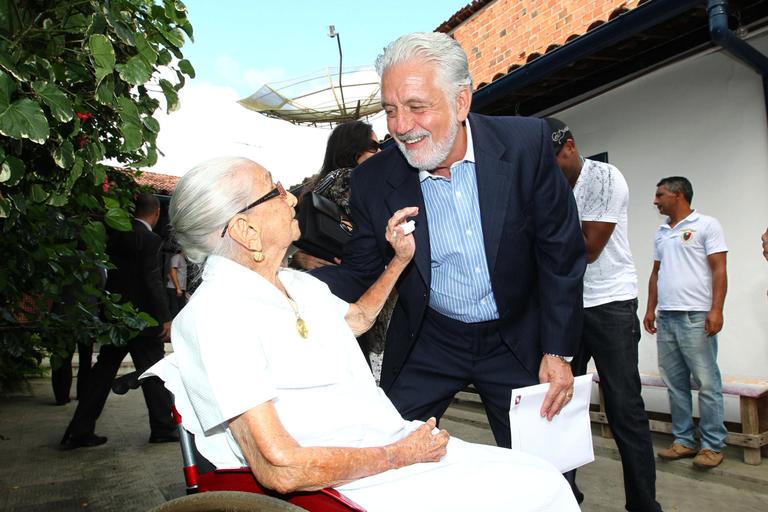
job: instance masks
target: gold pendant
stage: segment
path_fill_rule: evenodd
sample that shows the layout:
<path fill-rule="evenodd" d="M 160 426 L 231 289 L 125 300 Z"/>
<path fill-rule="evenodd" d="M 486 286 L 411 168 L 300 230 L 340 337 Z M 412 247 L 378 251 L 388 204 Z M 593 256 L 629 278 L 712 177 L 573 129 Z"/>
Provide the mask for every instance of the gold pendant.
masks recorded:
<path fill-rule="evenodd" d="M 299 317 L 297 317 L 296 322 L 296 329 L 298 333 L 301 337 L 305 339 L 308 338 L 308 334 L 309 334 L 307 326 L 303 319 Z"/>

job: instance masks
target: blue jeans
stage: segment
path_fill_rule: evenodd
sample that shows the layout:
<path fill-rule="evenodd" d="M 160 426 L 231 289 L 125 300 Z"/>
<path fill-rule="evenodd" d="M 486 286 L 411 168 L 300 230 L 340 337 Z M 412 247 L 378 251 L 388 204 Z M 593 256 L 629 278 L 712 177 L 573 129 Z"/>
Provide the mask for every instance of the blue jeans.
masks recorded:
<path fill-rule="evenodd" d="M 641 393 L 641 384 L 638 369 L 638 343 L 640 339 L 640 326 L 636 313 L 638 305 L 637 299 L 612 302 L 584 309 L 584 321 L 580 347 L 572 362 L 573 375 L 585 375 L 589 360 L 593 358 L 599 374 L 605 400 L 606 414 L 621 456 L 626 504 L 625 509 L 632 512 L 657 512 L 662 510 L 656 499 L 655 486 L 655 460 L 647 416 Z M 572 486 L 577 497 L 581 494 L 576 485 L 576 470 L 565 476 Z"/>
<path fill-rule="evenodd" d="M 672 433 L 676 443 L 692 448 L 696 447 L 695 428 L 692 416 L 691 376 L 699 388 L 699 401 L 700 417 L 699 426 L 701 448 L 720 451 L 724 448 L 727 431 L 724 425 L 724 407 L 721 377 L 717 362 L 717 336 L 707 336 L 704 329 L 707 312 L 691 311 L 659 311 L 657 317 L 657 327 L 658 359 L 662 378 L 667 386 L 672 419 Z"/>

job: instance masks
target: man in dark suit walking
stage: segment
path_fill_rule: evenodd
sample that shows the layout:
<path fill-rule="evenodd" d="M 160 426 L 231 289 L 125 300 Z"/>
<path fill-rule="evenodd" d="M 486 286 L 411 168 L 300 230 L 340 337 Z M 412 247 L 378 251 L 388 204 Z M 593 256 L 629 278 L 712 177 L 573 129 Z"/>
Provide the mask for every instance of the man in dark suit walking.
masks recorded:
<path fill-rule="evenodd" d="M 377 61 L 388 128 L 398 147 L 387 149 L 360 165 L 352 175 L 351 209 L 355 228 L 340 266 L 319 269 L 313 272 L 344 300 L 355 300 L 382 270 L 391 252 L 385 238 L 386 223 L 392 212 L 411 205 L 420 208 L 415 220 L 416 255 L 398 283 L 399 298 L 389 327 L 380 384 L 406 419 L 425 419 L 442 416 L 456 392 L 470 383 L 480 392 L 497 445 L 510 447 L 509 416 L 511 388 L 546 382 L 551 384 L 540 413 L 550 419 L 571 399 L 574 379 L 568 362 L 577 351 L 582 319 L 582 279 L 586 264 L 577 210 L 569 187 L 556 164 L 546 124 L 541 120 L 516 117 L 488 117 L 469 113 L 472 93 L 466 54 L 455 40 L 442 33 L 407 34 L 389 45 Z"/>
<path fill-rule="evenodd" d="M 137 309 L 148 313 L 160 323 L 158 327 L 145 329 L 136 337 L 123 346 L 106 345 L 101 347 L 97 361 L 91 372 L 88 392 L 80 398 L 78 406 L 61 443 L 66 448 L 97 446 L 107 442 L 107 437 L 95 435 L 95 423 L 102 411 L 117 371 L 126 354 L 130 353 L 136 369 L 141 373 L 164 356 L 164 342 L 169 339 L 171 321 L 162 276 L 160 260 L 161 238 L 151 230 L 160 217 L 160 205 L 158 199 L 150 194 L 140 194 L 135 202 L 135 216 L 131 232 L 110 231 L 107 244 L 107 253 L 116 268 L 109 271 L 106 288 L 109 292 L 121 294 L 123 302 L 131 302 Z M 171 413 L 172 399 L 160 380 L 154 378 L 143 381 L 142 388 L 149 415 L 150 431 L 149 443 L 168 442 L 178 440 Z"/>

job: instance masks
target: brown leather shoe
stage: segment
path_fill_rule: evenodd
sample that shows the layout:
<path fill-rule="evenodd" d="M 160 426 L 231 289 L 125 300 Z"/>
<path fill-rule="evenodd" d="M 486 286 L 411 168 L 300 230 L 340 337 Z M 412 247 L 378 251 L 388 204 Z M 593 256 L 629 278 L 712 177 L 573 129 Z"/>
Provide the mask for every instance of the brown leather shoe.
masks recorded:
<path fill-rule="evenodd" d="M 677 460 L 677 459 L 693 457 L 697 455 L 697 450 L 693 448 L 689 448 L 683 445 L 677 443 L 673 443 L 670 448 L 659 451 L 657 454 L 660 458 L 667 460 Z"/>
<path fill-rule="evenodd" d="M 722 452 L 717 452 L 710 449 L 701 449 L 693 460 L 693 466 L 694 466 L 700 469 L 709 469 L 719 466 L 724 457 Z"/>

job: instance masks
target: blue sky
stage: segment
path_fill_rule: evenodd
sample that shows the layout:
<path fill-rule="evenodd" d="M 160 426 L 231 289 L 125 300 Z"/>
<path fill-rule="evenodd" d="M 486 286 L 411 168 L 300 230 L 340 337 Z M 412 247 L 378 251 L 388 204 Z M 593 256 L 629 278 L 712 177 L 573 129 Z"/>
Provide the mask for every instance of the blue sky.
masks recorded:
<path fill-rule="evenodd" d="M 236 101 L 252 94 L 263 84 L 304 77 L 326 68 L 339 66 L 337 41 L 328 37 L 328 25 L 333 24 L 341 35 L 345 71 L 350 66 L 372 65 L 384 46 L 401 35 L 416 31 L 431 31 L 467 4 L 470 0 L 391 0 L 379 3 L 356 0 L 186 0 L 188 14 L 194 29 L 195 42 L 184 44 L 183 54 L 195 66 L 196 78 L 188 81 L 180 93 L 181 109 L 169 115 L 157 114 L 161 127 L 157 145 L 163 154 L 151 171 L 179 176 L 206 159 L 223 156 L 245 156 L 263 165 L 285 184 L 294 184 L 319 170 L 330 131 L 328 127 L 316 128 L 292 125 L 286 121 L 271 119 L 242 107 Z M 383 115 L 370 119 L 378 136 L 383 137 L 386 131 Z"/>
<path fill-rule="evenodd" d="M 213 84 L 232 87 L 245 97 L 254 92 L 256 83 L 295 78 L 327 67 L 339 65 L 337 41 L 328 37 L 328 25 L 334 24 L 340 34 L 345 65 L 370 65 L 386 44 L 402 34 L 417 31 L 431 31 L 467 4 L 470 0 L 391 0 L 383 2 L 346 0 L 186 0 L 188 14 L 194 29 L 195 42 L 184 46 L 183 52 L 195 68 L 199 79 Z"/>

